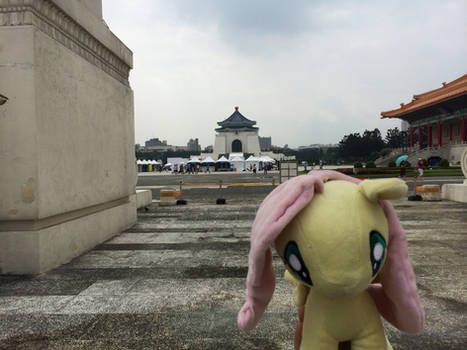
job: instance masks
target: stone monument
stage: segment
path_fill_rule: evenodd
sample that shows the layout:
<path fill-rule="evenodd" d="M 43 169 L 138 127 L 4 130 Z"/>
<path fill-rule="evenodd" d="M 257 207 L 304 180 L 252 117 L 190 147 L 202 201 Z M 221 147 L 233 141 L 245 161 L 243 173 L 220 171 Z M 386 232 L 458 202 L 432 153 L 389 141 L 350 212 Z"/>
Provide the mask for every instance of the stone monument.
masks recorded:
<path fill-rule="evenodd" d="M 219 154 L 234 153 L 248 153 L 258 155 L 260 152 L 260 148 L 258 132 L 259 128 L 254 126 L 257 122 L 248 119 L 239 112 L 239 107 L 237 106 L 233 114 L 223 121 L 217 123 L 220 127 L 215 129 L 216 132 L 214 148 L 214 153 L 217 157 Z"/>
<path fill-rule="evenodd" d="M 133 95 L 128 79 L 132 63 L 132 53 L 109 29 L 102 18 L 102 0 L 0 0 L 0 93 L 9 99 L 0 108 L 0 273 L 40 273 L 64 263 L 134 224 L 136 220 Z"/>
<path fill-rule="evenodd" d="M 461 165 L 464 176 L 463 184 L 446 184 L 442 186 L 442 198 L 459 202 L 467 203 L 467 147 L 465 147 L 461 157 Z"/>

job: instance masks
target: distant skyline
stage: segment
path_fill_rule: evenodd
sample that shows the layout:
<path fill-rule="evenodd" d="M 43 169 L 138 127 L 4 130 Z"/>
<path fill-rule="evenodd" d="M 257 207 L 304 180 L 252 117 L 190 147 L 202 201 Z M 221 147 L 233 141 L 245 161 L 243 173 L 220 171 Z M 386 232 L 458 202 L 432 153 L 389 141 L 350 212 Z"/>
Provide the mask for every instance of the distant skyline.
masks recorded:
<path fill-rule="evenodd" d="M 198 138 L 202 147 L 214 144 L 216 124 L 231 115 L 237 105 L 244 116 L 257 122 L 260 136 L 271 136 L 273 145 L 296 147 L 304 145 L 336 143 L 346 134 L 379 127 L 384 137 L 388 128 L 400 125 L 400 120 L 380 120 L 380 112 L 397 108 L 401 102 L 410 102 L 412 95 L 440 87 L 442 82 L 453 80 L 466 73 L 467 2 L 462 0 L 442 1 L 402 1 L 380 2 L 368 0 L 349 1 L 265 0 L 248 1 L 188 0 L 103 0 L 103 16 L 110 29 L 134 52 L 134 68 L 131 73 L 130 82 L 135 94 L 135 142 L 144 145 L 145 141 L 156 137 L 173 145 L 185 145 L 190 138 Z"/>

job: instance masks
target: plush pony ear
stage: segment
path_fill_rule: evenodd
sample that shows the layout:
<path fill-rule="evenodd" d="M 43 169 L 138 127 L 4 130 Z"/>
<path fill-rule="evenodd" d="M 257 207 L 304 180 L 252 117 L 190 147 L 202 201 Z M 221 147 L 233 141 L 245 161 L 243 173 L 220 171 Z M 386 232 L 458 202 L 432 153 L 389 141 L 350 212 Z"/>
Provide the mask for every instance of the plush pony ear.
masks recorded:
<path fill-rule="evenodd" d="M 367 288 L 373 298 L 378 309 L 382 316 L 389 322 L 402 331 L 414 334 L 422 331 L 424 322 L 424 312 L 420 302 L 415 277 L 409 257 L 405 232 L 402 227 L 393 206 L 387 201 L 381 201 L 380 203 L 383 210 L 388 221 L 389 239 L 387 258 L 383 267 L 378 276 L 381 284 L 372 284 Z"/>
<path fill-rule="evenodd" d="M 395 199 L 405 196 L 407 192 L 407 185 L 401 179 L 382 179 L 378 180 L 364 180 L 357 186 L 360 192 L 373 202 L 379 201 L 388 222 L 389 240 L 387 257 L 384 265 L 379 274 L 380 284 L 373 284 L 369 286 L 368 290 L 372 296 L 379 311 L 386 320 L 402 331 L 409 333 L 418 333 L 423 329 L 424 317 L 424 312 L 419 299 L 415 277 L 409 257 L 406 236 L 393 207 L 386 199 Z"/>
<path fill-rule="evenodd" d="M 315 192 L 322 192 L 324 183 L 329 180 L 343 180 L 358 183 L 359 180 L 349 177 L 341 173 L 333 171 L 312 171 L 308 175 L 296 177 L 280 185 L 267 196 L 259 208 L 252 227 L 251 242 L 248 264 L 248 273 L 246 285 L 246 301 L 239 313 L 237 322 L 240 328 L 246 331 L 253 329 L 259 321 L 273 295 L 275 283 L 275 278 L 272 263 L 272 254 L 270 246 L 286 226 L 312 199 Z"/>
<path fill-rule="evenodd" d="M 408 190 L 405 182 L 399 179 L 392 178 L 390 179 L 364 180 L 358 186 L 358 190 L 366 197 L 371 201 L 376 202 L 380 200 L 398 199 L 406 195 Z"/>

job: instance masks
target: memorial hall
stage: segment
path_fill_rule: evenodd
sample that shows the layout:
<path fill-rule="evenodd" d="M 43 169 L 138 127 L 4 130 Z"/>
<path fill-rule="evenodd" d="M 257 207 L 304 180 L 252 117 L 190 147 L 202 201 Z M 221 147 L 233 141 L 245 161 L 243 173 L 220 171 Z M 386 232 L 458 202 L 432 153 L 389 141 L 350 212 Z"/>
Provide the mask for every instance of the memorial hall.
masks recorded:
<path fill-rule="evenodd" d="M 214 154 L 219 155 L 219 154 L 236 153 L 245 153 L 258 155 L 261 152 L 258 133 L 259 128 L 255 126 L 256 122 L 248 119 L 239 112 L 239 108 L 237 105 L 233 114 L 223 121 L 217 123 L 220 127 L 215 129 L 216 133 L 214 149 Z"/>
<path fill-rule="evenodd" d="M 406 104 L 401 103 L 399 108 L 381 113 L 382 118 L 396 118 L 400 119 L 408 124 L 410 152 L 408 161 L 413 161 L 418 157 L 426 159 L 435 158 L 444 158 L 453 164 L 457 164 L 460 160 L 463 151 L 467 146 L 466 120 L 467 116 L 467 74 L 448 83 L 443 82 L 441 87 L 427 92 L 413 95 L 412 101 Z"/>

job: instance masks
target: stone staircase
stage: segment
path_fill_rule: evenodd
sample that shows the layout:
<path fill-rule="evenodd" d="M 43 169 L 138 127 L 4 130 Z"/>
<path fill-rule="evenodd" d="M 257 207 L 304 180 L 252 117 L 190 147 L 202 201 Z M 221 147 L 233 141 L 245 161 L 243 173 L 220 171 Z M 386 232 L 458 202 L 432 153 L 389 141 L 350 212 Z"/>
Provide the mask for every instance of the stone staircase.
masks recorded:
<path fill-rule="evenodd" d="M 443 159 L 447 159 L 452 164 L 456 164 L 460 159 L 463 149 L 467 148 L 467 144 L 445 144 L 447 145 L 428 147 L 424 148 L 420 150 L 418 147 L 408 147 L 395 149 L 389 154 L 387 156 L 378 158 L 374 163 L 378 166 L 387 166 L 390 161 L 395 161 L 399 156 L 404 155 L 409 155 L 407 160 L 413 167 L 418 162 L 418 158 L 427 159 L 431 157 L 439 157 Z"/>

